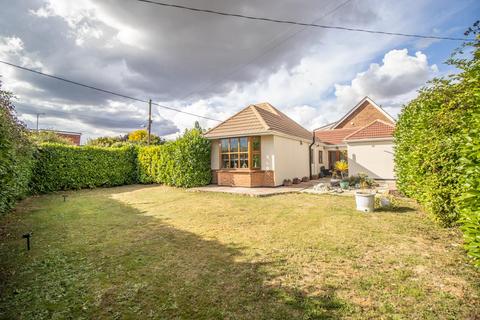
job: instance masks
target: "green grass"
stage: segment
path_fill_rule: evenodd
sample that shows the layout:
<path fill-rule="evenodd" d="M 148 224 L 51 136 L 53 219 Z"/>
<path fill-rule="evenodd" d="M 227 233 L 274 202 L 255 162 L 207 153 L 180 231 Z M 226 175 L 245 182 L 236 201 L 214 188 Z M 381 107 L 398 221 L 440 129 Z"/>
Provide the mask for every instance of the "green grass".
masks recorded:
<path fill-rule="evenodd" d="M 410 203 L 402 203 L 403 207 L 396 212 L 361 213 L 354 210 L 354 199 L 347 197 L 292 194 L 263 198 L 254 198 L 222 194 L 197 193 L 161 186 L 129 186 L 114 188 L 69 192 L 65 203 L 61 193 L 29 198 L 20 204 L 16 211 L 0 219 L 0 318 L 17 319 L 289 319 L 381 318 L 386 319 L 473 319 L 479 314 L 479 273 L 467 264 L 457 229 L 441 229 L 430 221 Z M 33 231 L 31 251 L 27 252 L 21 234 Z"/>

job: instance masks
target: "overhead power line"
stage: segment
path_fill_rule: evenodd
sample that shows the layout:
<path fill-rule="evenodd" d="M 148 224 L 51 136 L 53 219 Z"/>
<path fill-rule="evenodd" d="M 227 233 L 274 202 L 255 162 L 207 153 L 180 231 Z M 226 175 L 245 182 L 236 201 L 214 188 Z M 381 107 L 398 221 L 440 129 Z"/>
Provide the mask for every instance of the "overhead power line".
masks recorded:
<path fill-rule="evenodd" d="M 185 95 L 180 98 L 181 101 L 193 95 L 211 88 L 216 85 L 223 82 L 227 79 L 236 74 L 242 70 L 246 67 L 252 64 L 272 51 L 293 38 L 300 33 L 307 29 L 307 27 L 303 27 L 296 31 L 285 38 L 275 43 L 276 38 L 270 41 L 264 48 L 266 49 L 251 59 L 244 63 L 239 64 L 230 71 L 222 76 L 218 77 L 208 84 L 197 90 L 192 91 Z M 348 4 L 351 0 L 346 0 L 331 10 L 327 12 L 312 22 L 315 23 L 326 17 Z M 295 26 L 291 28 L 295 28 Z"/>
<path fill-rule="evenodd" d="M 16 68 L 54 79 L 76 85 L 97 91 L 124 98 L 144 103 L 149 103 L 149 101 L 137 98 L 116 92 L 96 87 L 71 80 L 61 77 L 45 73 L 32 69 L 21 66 L 8 62 L 0 60 L 0 63 Z M 196 117 L 214 121 L 221 122 L 220 120 L 211 118 L 196 114 L 174 108 L 153 102 L 152 104 L 162 108 L 181 113 Z"/>
<path fill-rule="evenodd" d="M 334 29 L 346 31 L 359 32 L 375 34 L 379 34 L 397 36 L 442 40 L 463 41 L 473 40 L 466 38 L 446 37 L 429 35 L 409 34 L 405 33 L 389 32 L 385 31 L 346 27 L 340 26 L 324 25 L 313 23 L 307 23 L 298 21 L 277 19 L 273 18 L 261 17 L 232 13 L 219 11 L 215 10 L 203 9 L 179 5 L 148 0 L 135 0 L 140 2 L 152 4 L 160 6 L 176 8 L 191 11 L 217 15 L 234 17 L 238 18 L 268 22 L 295 25 L 326 29 Z"/>

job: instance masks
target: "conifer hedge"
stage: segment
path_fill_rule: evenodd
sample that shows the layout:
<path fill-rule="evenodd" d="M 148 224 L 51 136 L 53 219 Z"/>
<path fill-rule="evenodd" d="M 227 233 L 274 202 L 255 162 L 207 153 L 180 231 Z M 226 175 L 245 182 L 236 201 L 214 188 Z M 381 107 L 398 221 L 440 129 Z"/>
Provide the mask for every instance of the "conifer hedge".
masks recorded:
<path fill-rule="evenodd" d="M 480 91 L 480 42 L 477 34 L 477 40 L 467 44 L 455 53 L 448 62 L 461 71 L 447 78 L 436 79 L 420 90 L 418 97 L 405 106 L 399 117 L 395 133 L 395 167 L 398 188 L 405 194 L 421 203 L 428 213 L 445 226 L 460 225 L 464 233 L 465 244 L 468 254 L 480 268 Z"/>
<path fill-rule="evenodd" d="M 86 146 L 82 147 L 54 144 L 41 144 L 35 155 L 35 163 L 31 183 L 30 182 L 32 192 L 37 193 L 43 193 L 62 190 L 116 186 L 135 183 L 137 180 L 136 152 L 134 147 L 107 148 L 93 147 Z"/>
<path fill-rule="evenodd" d="M 173 186 L 182 187 L 194 187 L 208 184 L 211 180 L 210 157 L 210 142 L 202 136 L 199 130 L 194 129 L 185 132 L 183 136 L 174 141 L 168 142 L 160 146 L 140 147 L 138 151 L 138 163 L 139 171 L 138 175 L 140 183 L 160 183 Z"/>
<path fill-rule="evenodd" d="M 15 115 L 13 106 L 11 102 L 12 94 L 1 90 L 1 81 L 0 83 L 0 215 L 12 209 L 17 201 L 27 195 L 29 190 L 28 185 L 31 177 L 33 161 L 32 156 L 34 149 L 27 136 L 27 132 L 23 124 L 18 121 Z"/>

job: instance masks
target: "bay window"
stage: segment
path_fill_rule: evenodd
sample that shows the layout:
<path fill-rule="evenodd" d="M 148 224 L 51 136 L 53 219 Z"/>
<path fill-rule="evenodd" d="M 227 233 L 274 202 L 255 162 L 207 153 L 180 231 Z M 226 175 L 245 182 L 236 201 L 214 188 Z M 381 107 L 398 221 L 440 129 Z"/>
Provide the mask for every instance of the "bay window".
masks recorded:
<path fill-rule="evenodd" d="M 220 140 L 220 163 L 222 169 L 261 169 L 261 152 L 260 139 L 259 135 L 254 137 L 246 137 L 226 138 Z"/>

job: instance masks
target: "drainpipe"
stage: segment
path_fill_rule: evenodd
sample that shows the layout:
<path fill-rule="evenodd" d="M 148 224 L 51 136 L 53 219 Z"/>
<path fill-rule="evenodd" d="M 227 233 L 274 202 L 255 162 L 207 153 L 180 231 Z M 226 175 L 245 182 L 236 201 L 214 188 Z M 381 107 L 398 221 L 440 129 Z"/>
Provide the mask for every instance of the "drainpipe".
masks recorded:
<path fill-rule="evenodd" d="M 312 155 L 313 155 L 312 151 L 312 147 L 315 143 L 315 131 L 313 131 L 313 140 L 311 144 L 309 146 L 309 171 L 310 179 L 312 179 L 312 161 L 313 163 Z"/>

